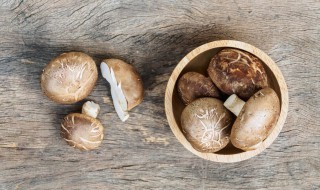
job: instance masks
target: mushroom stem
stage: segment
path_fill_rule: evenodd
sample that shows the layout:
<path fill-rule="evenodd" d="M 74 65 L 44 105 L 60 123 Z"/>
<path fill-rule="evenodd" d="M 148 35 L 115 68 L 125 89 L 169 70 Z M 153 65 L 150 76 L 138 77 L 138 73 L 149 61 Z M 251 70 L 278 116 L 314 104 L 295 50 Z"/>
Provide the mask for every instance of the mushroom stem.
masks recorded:
<path fill-rule="evenodd" d="M 237 117 L 245 104 L 245 102 L 239 98 L 236 94 L 232 94 L 224 103 L 224 106 L 233 113 L 234 113 Z"/>
<path fill-rule="evenodd" d="M 100 109 L 100 106 L 92 101 L 88 101 L 84 103 L 82 109 L 82 114 L 84 114 L 90 116 L 94 118 L 96 118 L 99 113 Z"/>

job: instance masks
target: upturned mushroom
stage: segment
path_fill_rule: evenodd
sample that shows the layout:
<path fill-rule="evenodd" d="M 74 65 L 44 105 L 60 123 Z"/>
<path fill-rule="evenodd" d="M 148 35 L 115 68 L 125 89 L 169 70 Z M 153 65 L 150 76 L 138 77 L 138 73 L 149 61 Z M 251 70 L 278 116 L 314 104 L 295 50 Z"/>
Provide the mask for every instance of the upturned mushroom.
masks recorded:
<path fill-rule="evenodd" d="M 89 150 L 97 148 L 101 143 L 103 139 L 104 134 L 103 133 L 104 129 L 100 121 L 95 118 L 97 116 L 100 109 L 99 105 L 92 102 L 86 102 L 83 107 L 82 113 L 72 113 L 66 116 L 63 120 L 61 124 L 61 135 L 70 146 L 83 150 Z M 85 115 L 88 114 L 90 115 Z"/>
<path fill-rule="evenodd" d="M 79 52 L 71 52 L 69 53 L 64 53 L 54 59 L 47 64 L 42 73 L 41 78 L 41 86 L 44 93 L 47 97 L 54 101 L 58 103 L 65 104 L 70 104 L 75 103 L 83 99 L 89 95 L 93 89 L 96 83 L 98 77 L 98 73 L 96 65 L 93 59 L 89 56 L 83 53 Z"/>
<path fill-rule="evenodd" d="M 117 59 L 106 59 L 100 64 L 102 75 L 109 83 L 111 87 L 111 93 L 115 109 L 120 119 L 124 122 L 129 118 L 129 113 L 127 112 L 142 102 L 144 95 L 144 91 L 141 77 L 133 66 L 128 64 L 121 60 Z"/>
<path fill-rule="evenodd" d="M 255 93 L 246 103 L 234 94 L 232 95 L 225 101 L 224 106 L 236 115 L 237 117 L 232 127 L 231 134 L 231 143 L 236 147 L 245 151 L 257 149 L 262 142 L 268 137 L 275 125 L 278 119 L 280 112 L 280 102 L 278 97 L 276 93 L 273 89 L 269 88 L 264 88 Z"/>
<path fill-rule="evenodd" d="M 219 90 L 217 88 L 211 80 L 211 79 L 199 73 L 195 72 L 187 72 L 179 79 L 178 84 L 178 91 L 181 98 L 185 105 L 187 105 L 196 99 L 202 97 L 210 97 L 219 98 L 220 96 Z"/>
<path fill-rule="evenodd" d="M 181 124 L 182 130 L 186 138 L 195 149 L 201 152 L 207 152 L 209 153 L 216 152 L 224 148 L 230 141 L 230 132 L 231 126 L 234 120 L 232 113 L 225 108 L 220 100 L 213 98 L 199 98 L 189 104 L 183 111 L 181 117 Z"/>
<path fill-rule="evenodd" d="M 237 94 L 241 98 L 246 100 L 259 90 L 268 86 L 267 76 L 261 60 L 255 56 L 247 52 L 240 50 L 232 48 L 226 48 L 221 51 L 215 55 L 212 59 L 207 70 L 210 77 L 216 86 L 223 92 L 228 95 Z"/>

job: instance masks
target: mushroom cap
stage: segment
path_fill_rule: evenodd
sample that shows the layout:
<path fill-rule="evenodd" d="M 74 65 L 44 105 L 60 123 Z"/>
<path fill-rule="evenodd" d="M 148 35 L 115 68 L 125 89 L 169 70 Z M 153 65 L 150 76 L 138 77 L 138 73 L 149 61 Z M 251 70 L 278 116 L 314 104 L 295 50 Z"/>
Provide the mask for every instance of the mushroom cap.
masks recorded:
<path fill-rule="evenodd" d="M 96 83 L 98 77 L 98 73 L 96 65 L 93 59 L 89 56 L 83 53 L 79 52 L 71 52 L 67 53 L 64 53 L 59 56 L 55 58 L 47 64 L 41 76 L 41 86 L 43 91 L 47 97 L 58 103 L 65 104 L 70 104 L 75 103 L 83 99 L 89 95 L 93 89 Z"/>
<path fill-rule="evenodd" d="M 97 148 L 101 143 L 103 139 L 104 134 L 103 133 L 103 127 L 99 120 L 96 119 L 87 115 L 78 113 L 73 113 L 64 117 L 64 118 L 61 124 L 61 136 L 66 140 L 69 145 L 82 150 L 89 150 Z"/>
<path fill-rule="evenodd" d="M 273 89 L 269 88 L 264 88 L 255 93 L 246 103 L 242 109 L 233 125 L 231 133 L 231 141 L 234 146 L 243 150 L 250 150 L 255 149 L 259 146 L 256 146 L 268 137 L 267 136 L 272 132 L 274 126 L 277 121 L 280 114 L 280 102 L 278 97 L 276 93 Z"/>
<path fill-rule="evenodd" d="M 247 52 L 240 50 L 231 48 L 227 48 L 222 50 L 213 57 L 211 61 L 207 70 L 210 77 L 217 87 L 223 92 L 229 95 L 233 94 L 237 94 L 241 99 L 247 99 L 260 89 L 268 86 L 267 76 L 261 60 L 255 56 Z"/>
<path fill-rule="evenodd" d="M 196 99 L 202 97 L 211 97 L 218 98 L 220 95 L 218 88 L 215 86 L 211 79 L 199 73 L 195 72 L 188 72 L 184 74 L 183 74 L 181 78 L 179 79 L 178 84 L 178 91 L 180 96 L 182 100 L 186 105 L 190 103 Z"/>
<path fill-rule="evenodd" d="M 105 62 L 109 67 L 113 69 L 116 79 L 118 83 L 121 83 L 121 88 L 127 101 L 128 105 L 128 110 L 130 110 L 136 106 L 141 103 L 144 97 L 144 90 L 142 80 L 139 74 L 135 68 L 131 65 L 121 60 L 117 59 L 106 59 L 102 61 Z"/>
<path fill-rule="evenodd" d="M 234 119 L 232 113 L 225 108 L 220 100 L 213 98 L 209 98 L 200 98 L 190 103 L 183 111 L 181 117 L 181 122 L 182 130 L 185 135 L 187 139 L 195 149 L 201 152 L 216 152 L 220 150 L 226 146 L 230 141 L 229 137 L 232 124 Z"/>

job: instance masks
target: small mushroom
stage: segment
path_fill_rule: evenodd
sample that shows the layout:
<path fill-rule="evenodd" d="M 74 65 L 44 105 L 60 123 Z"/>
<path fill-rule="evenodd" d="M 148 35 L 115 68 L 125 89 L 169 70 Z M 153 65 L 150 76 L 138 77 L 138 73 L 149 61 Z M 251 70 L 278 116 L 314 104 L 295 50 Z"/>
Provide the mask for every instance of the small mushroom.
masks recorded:
<path fill-rule="evenodd" d="M 117 59 L 105 59 L 101 64 L 101 69 L 102 75 L 109 83 L 111 87 L 111 93 L 115 109 L 120 119 L 123 121 L 127 120 L 129 117 L 128 111 L 130 110 L 142 102 L 144 95 L 144 91 L 141 77 L 133 66 L 128 64 L 121 60 Z"/>
<path fill-rule="evenodd" d="M 232 127 L 231 134 L 231 141 L 234 146 L 241 149 L 246 151 L 251 150 L 258 148 L 261 143 L 265 140 L 272 131 L 278 119 L 280 112 L 280 102 L 278 97 L 275 91 L 269 87 L 260 90 L 253 95 L 246 103 L 236 96 L 238 95 L 232 95 L 225 101 L 224 106 L 232 112 L 237 116 L 238 116 Z"/>
<path fill-rule="evenodd" d="M 178 91 L 181 98 L 183 102 L 187 105 L 196 99 L 202 97 L 210 97 L 219 98 L 220 94 L 219 91 L 210 78 L 208 78 L 201 74 L 196 72 L 187 72 L 179 79 L 178 84 Z"/>
<path fill-rule="evenodd" d="M 63 120 L 61 124 L 61 135 L 66 141 L 69 145 L 82 150 L 89 150 L 97 148 L 101 143 L 103 139 L 103 131 L 104 129 L 100 121 L 91 116 L 95 116 L 99 113 L 100 106 L 92 102 L 86 102 L 82 113 L 72 113 L 66 116 Z M 95 113 L 90 115 L 86 115 L 85 113 Z"/>
<path fill-rule="evenodd" d="M 64 53 L 57 57 L 47 64 L 41 76 L 41 86 L 44 93 L 47 97 L 54 101 L 58 103 L 65 104 L 70 104 L 75 103 L 83 99 L 89 95 L 93 89 L 96 83 L 98 77 L 98 73 L 96 65 L 93 59 L 89 56 L 83 53 L 79 52 L 72 52 L 68 53 Z"/>
<path fill-rule="evenodd" d="M 187 139 L 195 149 L 201 152 L 216 152 L 224 148 L 230 141 L 229 137 L 232 123 L 234 119 L 232 113 L 225 108 L 220 100 L 214 98 L 210 98 L 206 97 L 197 99 L 189 104 L 183 111 L 181 117 L 181 124 L 182 130 L 185 135 Z"/>
<path fill-rule="evenodd" d="M 221 51 L 213 57 L 211 61 L 207 70 L 210 77 L 214 83 L 220 90 L 228 95 L 237 94 L 240 98 L 247 99 L 253 95 L 257 91 L 268 86 L 267 76 L 261 60 L 255 56 L 247 52 L 241 50 L 230 48 L 226 48 Z"/>

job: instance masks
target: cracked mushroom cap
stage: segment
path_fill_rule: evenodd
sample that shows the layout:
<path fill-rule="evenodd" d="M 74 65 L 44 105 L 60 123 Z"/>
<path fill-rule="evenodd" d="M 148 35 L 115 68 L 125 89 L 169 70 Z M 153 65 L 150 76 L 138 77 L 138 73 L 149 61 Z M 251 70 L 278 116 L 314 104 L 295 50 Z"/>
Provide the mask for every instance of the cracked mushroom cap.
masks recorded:
<path fill-rule="evenodd" d="M 179 79 L 178 84 L 178 91 L 181 98 L 183 102 L 187 105 L 196 99 L 202 97 L 211 97 L 218 98 L 220 97 L 220 93 L 218 89 L 214 84 L 211 79 L 199 73 L 195 72 L 188 72 L 184 74 L 183 74 L 181 78 Z"/>
<path fill-rule="evenodd" d="M 63 119 L 63 120 L 61 124 L 61 136 L 66 140 L 69 145 L 82 150 L 89 150 L 97 148 L 101 143 L 103 139 L 103 127 L 99 120 L 96 119 L 87 115 L 78 113 L 73 113 L 68 115 Z"/>
<path fill-rule="evenodd" d="M 232 113 L 224 107 L 222 102 L 220 100 L 213 98 L 199 98 L 189 104 L 183 111 L 181 117 L 181 122 L 182 130 L 185 135 L 187 139 L 195 149 L 201 152 L 207 152 L 209 153 L 216 152 L 224 148 L 230 141 L 230 132 L 232 124 L 234 119 Z"/>
<path fill-rule="evenodd" d="M 244 99 L 248 99 L 250 97 L 256 92 L 261 89 L 268 86 L 267 77 L 266 73 L 261 60 L 255 56 L 247 52 L 236 49 L 230 48 L 226 48 L 221 51 L 214 56 L 211 61 L 207 70 L 210 77 L 217 87 L 223 92 L 229 95 L 233 94 L 237 94 L 240 98 Z"/>
<path fill-rule="evenodd" d="M 278 97 L 276 93 L 273 89 L 269 88 L 264 88 L 256 93 L 247 101 L 242 109 L 233 125 L 231 133 L 231 141 L 234 146 L 241 149 L 246 151 L 256 149 L 268 136 L 271 132 L 277 121 L 280 114 L 280 102 Z"/>
<path fill-rule="evenodd" d="M 93 89 L 96 83 L 98 77 L 98 73 L 96 65 L 93 59 L 89 56 L 83 53 L 79 52 L 71 52 L 69 53 L 64 53 L 54 59 L 48 64 L 46 66 L 41 76 L 41 86 L 43 91 L 47 97 L 54 101 L 58 103 L 65 104 L 70 104 L 75 103 L 83 99 L 89 95 Z"/>

